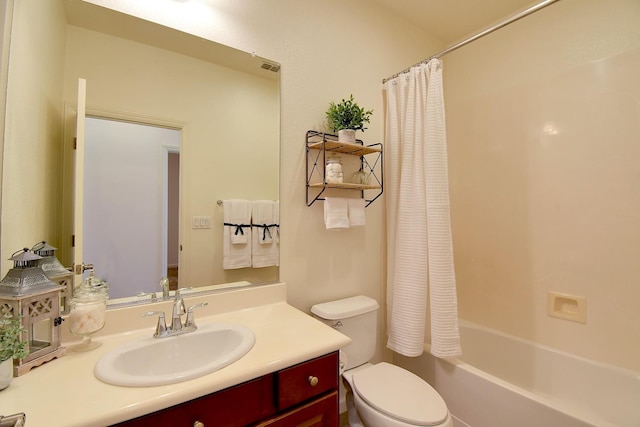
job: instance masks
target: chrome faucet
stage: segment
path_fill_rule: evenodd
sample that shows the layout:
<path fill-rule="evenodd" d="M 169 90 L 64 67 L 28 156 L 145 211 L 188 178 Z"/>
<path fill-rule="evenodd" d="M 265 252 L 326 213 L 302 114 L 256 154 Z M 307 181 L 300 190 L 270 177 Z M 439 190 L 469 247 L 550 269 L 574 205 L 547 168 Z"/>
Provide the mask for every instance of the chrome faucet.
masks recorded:
<path fill-rule="evenodd" d="M 163 295 L 163 299 L 165 299 L 169 297 L 170 287 L 170 283 L 168 278 L 164 277 L 160 280 L 160 286 L 162 290 Z"/>
<path fill-rule="evenodd" d="M 175 332 L 179 331 L 183 329 L 183 325 L 181 319 L 182 315 L 186 314 L 186 311 L 184 301 L 180 294 L 180 290 L 178 288 L 175 293 L 175 298 L 172 311 L 172 323 L 170 329 Z"/>
<path fill-rule="evenodd" d="M 153 337 L 156 338 L 164 338 L 183 334 L 195 331 L 198 327 L 195 323 L 193 311 L 194 309 L 208 305 L 206 302 L 193 305 L 186 310 L 185 307 L 184 302 L 178 291 L 176 293 L 176 297 L 173 305 L 172 314 L 172 324 L 167 328 L 165 317 L 165 313 L 161 311 L 150 311 L 143 314 L 146 317 L 155 315 L 159 315 L 157 327 Z M 183 325 L 181 318 L 183 314 L 188 314 L 185 322 Z"/>

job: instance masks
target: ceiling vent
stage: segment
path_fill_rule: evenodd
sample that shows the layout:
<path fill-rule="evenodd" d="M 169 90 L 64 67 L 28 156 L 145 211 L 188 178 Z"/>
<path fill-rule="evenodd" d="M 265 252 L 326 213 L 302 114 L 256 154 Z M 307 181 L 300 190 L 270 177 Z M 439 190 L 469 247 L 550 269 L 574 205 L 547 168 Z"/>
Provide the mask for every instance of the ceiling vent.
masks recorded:
<path fill-rule="evenodd" d="M 276 64 L 272 64 L 265 62 L 264 62 L 261 67 L 262 69 L 269 70 L 273 72 L 278 72 L 280 69 L 280 65 Z"/>

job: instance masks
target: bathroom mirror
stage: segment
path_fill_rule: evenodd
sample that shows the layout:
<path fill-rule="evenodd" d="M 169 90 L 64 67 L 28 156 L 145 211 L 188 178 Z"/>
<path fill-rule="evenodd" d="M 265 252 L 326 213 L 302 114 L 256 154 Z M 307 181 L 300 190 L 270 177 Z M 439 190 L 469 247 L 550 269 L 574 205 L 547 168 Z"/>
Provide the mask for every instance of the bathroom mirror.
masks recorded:
<path fill-rule="evenodd" d="M 119 226 L 127 237 L 117 242 L 105 240 L 91 246 L 106 249 L 83 261 L 95 264 L 97 275 L 109 282 L 115 295 L 136 303 L 144 299 L 136 296 L 139 292 L 158 292 L 160 279 L 170 273 L 159 271 L 149 277 L 136 277 L 123 283 L 111 279 L 115 259 L 124 253 L 117 245 L 129 246 L 139 245 L 136 253 L 125 256 L 131 276 L 141 271 L 142 258 L 151 254 L 156 258 L 173 249 L 179 250 L 179 267 L 164 259 L 164 263 L 178 268 L 178 286 L 213 289 L 235 282 L 257 284 L 278 281 L 277 266 L 262 268 L 222 269 L 223 206 L 218 202 L 226 199 L 277 200 L 279 176 L 279 67 L 277 63 L 175 30 L 79 0 L 60 0 L 61 14 L 56 18 L 65 20 L 64 53 L 62 77 L 62 150 L 47 154 L 59 161 L 60 203 L 56 206 L 41 206 L 42 213 L 57 210 L 61 232 L 57 256 L 66 265 L 72 264 L 73 205 L 84 201 L 73 199 L 75 121 L 77 112 L 77 78 L 86 79 L 86 113 L 88 117 L 116 123 L 139 124 L 178 131 L 179 149 L 169 148 L 160 141 L 155 150 L 179 155 L 179 241 L 171 248 L 159 248 L 155 238 L 144 237 L 135 231 L 151 220 L 149 212 L 158 211 L 161 224 L 168 200 L 152 201 L 146 191 L 123 204 L 119 196 L 125 193 L 124 188 L 112 187 L 110 192 L 101 191 L 101 196 L 111 197 L 105 201 L 126 212 L 126 221 Z M 130 140 L 128 148 L 113 154 L 105 169 L 119 176 L 129 169 L 148 175 L 135 165 L 138 146 Z M 10 224 L 8 220 L 26 215 L 5 196 L 3 200 L 3 241 L 6 235 L 20 232 L 23 222 Z M 37 8 L 17 2 L 18 13 L 38 13 Z M 160 153 L 155 165 L 161 177 L 168 164 Z M 18 141 L 6 138 L 4 151 L 16 149 Z M 143 214 L 139 207 L 151 203 L 158 207 Z M 159 191 L 168 186 L 163 177 L 155 184 Z M 3 186 L 16 181 L 5 172 Z M 27 22 L 24 18 L 14 20 L 14 28 Z M 158 236 L 166 230 L 165 225 L 155 227 Z M 85 179 L 92 179 L 92 169 L 85 169 Z M 2 256 L 6 258 L 8 247 L 4 244 Z M 142 179 L 133 174 L 129 183 Z M 200 218 L 205 218 L 207 226 L 201 227 Z M 34 32 L 44 37 L 50 36 L 45 32 Z M 126 139 L 115 137 L 120 143 Z M 101 221 L 107 226 L 108 218 Z"/>

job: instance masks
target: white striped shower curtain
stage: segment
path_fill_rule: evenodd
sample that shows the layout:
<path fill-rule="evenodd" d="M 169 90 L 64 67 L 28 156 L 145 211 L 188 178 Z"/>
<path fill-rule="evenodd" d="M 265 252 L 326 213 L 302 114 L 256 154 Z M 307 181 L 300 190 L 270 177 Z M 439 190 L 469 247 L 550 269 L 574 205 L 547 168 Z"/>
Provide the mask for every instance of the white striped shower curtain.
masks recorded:
<path fill-rule="evenodd" d="M 387 347 L 405 356 L 418 356 L 424 352 L 426 313 L 428 302 L 430 307 L 431 351 L 436 357 L 455 357 L 461 354 L 457 312 L 457 301 L 450 219 L 446 136 L 442 76 L 442 65 L 438 59 L 432 59 L 429 63 L 416 66 L 384 84 L 386 125 L 385 134 L 385 184 L 387 219 L 387 278 L 388 336 Z"/>

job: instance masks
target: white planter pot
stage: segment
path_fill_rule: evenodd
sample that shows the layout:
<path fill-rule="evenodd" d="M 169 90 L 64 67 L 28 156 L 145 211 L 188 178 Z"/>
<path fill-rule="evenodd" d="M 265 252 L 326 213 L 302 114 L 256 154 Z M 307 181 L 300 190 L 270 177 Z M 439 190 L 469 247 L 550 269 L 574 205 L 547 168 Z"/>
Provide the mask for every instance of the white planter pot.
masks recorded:
<path fill-rule="evenodd" d="M 0 390 L 7 388 L 10 384 L 12 380 L 13 376 L 13 359 L 8 359 L 0 363 Z"/>
<path fill-rule="evenodd" d="M 338 131 L 338 140 L 339 142 L 356 144 L 355 130 L 351 129 L 344 129 Z"/>

